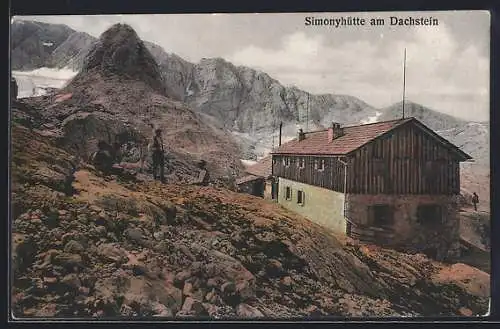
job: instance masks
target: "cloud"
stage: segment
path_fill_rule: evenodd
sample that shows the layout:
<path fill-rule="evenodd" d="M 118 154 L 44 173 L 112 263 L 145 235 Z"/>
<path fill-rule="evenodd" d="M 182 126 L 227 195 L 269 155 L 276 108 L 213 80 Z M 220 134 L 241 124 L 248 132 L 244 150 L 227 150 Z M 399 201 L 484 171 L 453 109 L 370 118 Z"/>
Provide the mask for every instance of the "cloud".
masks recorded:
<path fill-rule="evenodd" d="M 325 34 L 309 35 L 302 31 L 296 32 L 283 37 L 279 49 L 266 48 L 250 45 L 229 55 L 228 59 L 237 64 L 259 68 L 286 84 L 293 84 L 300 88 L 316 93 L 336 93 L 356 96 L 377 107 L 387 106 L 402 99 L 403 62 L 403 49 L 407 48 L 407 98 L 443 112 L 469 119 L 487 120 L 489 112 L 489 60 L 481 55 L 474 45 L 463 46 L 453 37 L 445 23 L 438 26 L 415 28 L 403 38 L 394 38 L 389 32 L 369 41 L 365 40 L 348 40 L 336 45 L 328 44 Z M 331 37 L 336 37 L 332 32 Z"/>

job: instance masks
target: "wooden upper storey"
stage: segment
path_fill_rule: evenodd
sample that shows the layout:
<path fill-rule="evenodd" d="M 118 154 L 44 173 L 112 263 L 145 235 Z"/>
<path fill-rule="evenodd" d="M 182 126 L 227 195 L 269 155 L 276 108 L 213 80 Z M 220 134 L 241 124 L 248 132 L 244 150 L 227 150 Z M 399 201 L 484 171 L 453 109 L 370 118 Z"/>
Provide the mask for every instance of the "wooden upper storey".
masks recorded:
<path fill-rule="evenodd" d="M 405 119 L 343 128 L 342 136 L 331 140 L 331 133 L 327 130 L 305 134 L 302 140 L 297 139 L 283 145 L 272 153 L 272 169 L 273 175 L 342 192 L 344 192 L 344 180 L 347 184 L 346 193 L 383 194 L 458 194 L 460 189 L 459 162 L 472 158 L 457 147 L 438 135 L 414 118 Z M 344 170 L 347 165 L 347 176 Z"/>

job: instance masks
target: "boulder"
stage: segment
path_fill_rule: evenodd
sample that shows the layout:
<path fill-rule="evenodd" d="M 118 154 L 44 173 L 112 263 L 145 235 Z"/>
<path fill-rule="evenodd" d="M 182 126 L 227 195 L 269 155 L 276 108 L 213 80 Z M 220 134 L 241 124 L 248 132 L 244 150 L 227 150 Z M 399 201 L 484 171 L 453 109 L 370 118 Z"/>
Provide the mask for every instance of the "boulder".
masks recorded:
<path fill-rule="evenodd" d="M 64 248 L 64 251 L 68 253 L 78 254 L 83 252 L 85 249 L 82 244 L 74 240 L 71 240 L 67 242 Z"/>
<path fill-rule="evenodd" d="M 104 260 L 119 263 L 124 263 L 128 261 L 127 252 L 122 249 L 118 247 L 111 243 L 107 244 L 103 244 L 99 246 L 97 251 L 98 255 L 102 257 Z"/>
<path fill-rule="evenodd" d="M 247 304 L 243 303 L 240 303 L 236 308 L 236 313 L 238 317 L 247 318 L 259 318 L 264 317 L 264 314 L 256 308 Z"/>
<path fill-rule="evenodd" d="M 77 254 L 65 253 L 64 253 L 57 255 L 54 259 L 54 263 L 62 266 L 67 269 L 81 268 L 85 267 L 84 266 L 83 260 L 81 256 Z"/>
<path fill-rule="evenodd" d="M 206 315 L 207 313 L 202 303 L 202 302 L 199 301 L 191 297 L 187 297 L 184 302 L 181 311 L 182 314 L 189 315 Z"/>

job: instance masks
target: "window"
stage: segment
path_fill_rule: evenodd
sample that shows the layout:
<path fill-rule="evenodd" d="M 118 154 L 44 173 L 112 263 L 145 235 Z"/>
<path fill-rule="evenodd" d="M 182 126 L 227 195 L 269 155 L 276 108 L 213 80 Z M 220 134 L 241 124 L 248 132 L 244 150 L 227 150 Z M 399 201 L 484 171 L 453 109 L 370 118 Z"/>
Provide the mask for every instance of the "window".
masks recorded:
<path fill-rule="evenodd" d="M 393 211 L 391 206 L 387 205 L 374 205 L 369 207 L 369 212 L 371 216 L 371 221 L 374 227 L 375 226 L 391 226 L 393 223 Z"/>
<path fill-rule="evenodd" d="M 305 194 L 303 191 L 297 191 L 297 203 L 301 205 L 303 205 L 304 204 Z"/>
<path fill-rule="evenodd" d="M 290 165 L 290 158 L 288 157 L 284 157 L 283 162 L 284 166 L 289 167 Z"/>
<path fill-rule="evenodd" d="M 305 159 L 303 158 L 298 158 L 297 165 L 298 168 L 301 169 L 305 168 Z"/>
<path fill-rule="evenodd" d="M 440 206 L 431 204 L 429 205 L 422 205 L 418 206 L 417 211 L 417 222 L 424 226 L 430 227 L 438 225 L 442 223 L 442 211 Z"/>
<path fill-rule="evenodd" d="M 323 171 L 325 166 L 325 160 L 323 159 L 315 159 L 315 169 L 319 171 Z"/>
<path fill-rule="evenodd" d="M 290 187 L 286 187 L 285 194 L 285 199 L 287 200 L 291 200 L 292 194 L 291 188 Z"/>

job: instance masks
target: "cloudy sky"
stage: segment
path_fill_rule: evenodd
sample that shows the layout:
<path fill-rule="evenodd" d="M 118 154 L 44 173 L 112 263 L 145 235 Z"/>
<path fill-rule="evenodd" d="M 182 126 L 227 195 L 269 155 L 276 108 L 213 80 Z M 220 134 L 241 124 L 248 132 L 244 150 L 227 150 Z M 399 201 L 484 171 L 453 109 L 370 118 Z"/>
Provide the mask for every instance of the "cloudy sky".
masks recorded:
<path fill-rule="evenodd" d="M 97 37 L 112 24 L 122 22 L 130 24 L 142 38 L 159 44 L 168 52 L 176 53 L 187 60 L 196 62 L 205 57 L 221 57 L 236 64 L 249 66 L 263 71 L 287 85 L 293 85 L 310 92 L 344 94 L 355 96 L 376 107 L 385 107 L 402 100 L 403 60 L 404 47 L 407 51 L 406 84 L 406 98 L 442 112 L 472 120 L 489 120 L 489 67 L 490 17 L 487 11 L 450 12 L 373 13 L 241 14 L 139 15 L 87 16 L 54 16 L 24 17 L 40 21 L 65 24 L 77 30 L 86 32 Z M 386 24 L 382 26 L 352 26 L 335 28 L 330 26 L 304 26 L 305 19 L 308 15 L 317 18 L 359 17 L 367 19 L 374 18 L 385 18 Z M 389 16 L 401 18 L 433 17 L 438 19 L 439 26 L 390 26 Z"/>

